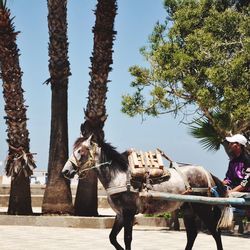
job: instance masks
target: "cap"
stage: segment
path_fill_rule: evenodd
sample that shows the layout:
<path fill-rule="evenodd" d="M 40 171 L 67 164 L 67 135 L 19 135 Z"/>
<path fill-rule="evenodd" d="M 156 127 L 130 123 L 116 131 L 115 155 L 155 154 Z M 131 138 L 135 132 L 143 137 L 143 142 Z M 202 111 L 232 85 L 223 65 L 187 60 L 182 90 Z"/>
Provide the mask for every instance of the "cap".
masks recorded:
<path fill-rule="evenodd" d="M 226 140 L 229 142 L 236 142 L 244 146 L 246 146 L 247 142 L 247 141 L 246 137 L 240 134 L 236 134 L 230 137 L 226 137 Z"/>

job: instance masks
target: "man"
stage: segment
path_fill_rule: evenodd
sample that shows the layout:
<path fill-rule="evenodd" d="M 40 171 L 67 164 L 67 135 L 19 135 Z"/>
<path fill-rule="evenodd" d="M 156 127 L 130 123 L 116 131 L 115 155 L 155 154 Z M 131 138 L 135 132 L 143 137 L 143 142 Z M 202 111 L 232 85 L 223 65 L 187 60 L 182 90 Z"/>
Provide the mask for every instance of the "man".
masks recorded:
<path fill-rule="evenodd" d="M 228 192 L 250 192 L 250 157 L 247 153 L 245 149 L 247 143 L 247 139 L 242 135 L 240 134 L 236 134 L 231 137 L 226 137 L 226 141 L 229 143 L 229 152 L 232 157 L 229 163 L 228 168 L 225 179 L 224 178 L 223 183 L 231 188 Z"/>
<path fill-rule="evenodd" d="M 247 139 L 243 135 L 239 134 L 236 134 L 231 137 L 226 137 L 226 141 L 230 144 L 228 145 L 229 149 L 229 153 L 231 157 L 225 179 L 223 181 L 224 184 L 229 187 L 228 192 L 250 192 L 250 157 L 247 153 L 245 149 L 247 143 Z M 239 224 L 238 233 L 244 233 L 244 228 L 242 220 L 245 217 L 250 218 L 250 210 L 240 206 L 234 206 L 233 209 L 235 224 Z"/>

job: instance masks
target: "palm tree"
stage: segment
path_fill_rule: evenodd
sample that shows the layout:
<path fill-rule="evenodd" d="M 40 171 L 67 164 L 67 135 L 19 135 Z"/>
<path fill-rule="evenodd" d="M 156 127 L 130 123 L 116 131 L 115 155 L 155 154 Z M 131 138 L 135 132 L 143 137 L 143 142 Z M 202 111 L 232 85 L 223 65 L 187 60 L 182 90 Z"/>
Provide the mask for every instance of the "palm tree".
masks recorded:
<path fill-rule="evenodd" d="M 50 143 L 48 169 L 48 182 L 45 191 L 42 207 L 42 212 L 52 214 L 69 214 L 73 213 L 73 209 L 72 198 L 69 181 L 61 176 L 61 171 L 68 157 L 68 125 L 67 121 L 68 105 L 67 95 L 68 83 L 68 79 L 70 72 L 68 57 L 67 26 L 67 0 L 47 0 L 48 10 L 49 45 L 49 67 L 50 77 L 46 82 L 47 84 L 51 84 L 52 97 L 51 104 L 51 120 Z"/>
<path fill-rule="evenodd" d="M 3 84 L 3 92 L 5 103 L 5 110 L 6 114 L 5 118 L 7 127 L 7 141 L 9 146 L 8 155 L 6 163 L 6 174 L 11 177 L 11 188 L 9 200 L 8 214 L 24 215 L 28 215 L 32 214 L 30 183 L 29 177 L 32 173 L 34 168 L 36 167 L 33 159 L 33 155 L 29 152 L 30 148 L 29 143 L 29 133 L 27 127 L 27 119 L 26 114 L 27 106 L 25 106 L 22 85 L 22 72 L 19 63 L 19 50 L 16 43 L 16 38 L 19 32 L 15 32 L 13 21 L 10 11 L 6 6 L 6 1 L 0 0 L 0 74 Z"/>
<path fill-rule="evenodd" d="M 117 11 L 117 5 L 116 0 L 98 0 L 95 13 L 96 17 L 95 26 L 93 27 L 94 39 L 94 44 L 93 53 L 91 59 L 91 70 L 90 74 L 91 78 L 89 86 L 88 102 L 85 114 L 86 121 L 81 126 L 82 135 L 87 137 L 91 134 L 93 134 L 96 140 L 104 140 L 104 133 L 103 129 L 104 123 L 107 117 L 105 104 L 106 98 L 106 94 L 108 90 L 107 85 L 108 81 L 108 75 L 112 68 L 109 66 L 113 63 L 112 56 L 112 50 L 114 38 L 116 33 L 114 30 L 114 22 Z M 80 180 L 77 189 L 75 205 L 75 215 L 90 215 L 94 216 L 98 214 L 97 209 L 97 178 L 95 173 L 90 173 L 87 179 Z"/>
<path fill-rule="evenodd" d="M 228 149 L 228 143 L 225 142 L 225 137 L 230 136 L 234 134 L 239 133 L 243 134 L 246 138 L 250 139 L 250 129 L 249 122 L 242 123 L 238 124 L 236 123 L 232 123 L 229 114 L 221 114 L 218 112 L 213 114 L 214 120 L 217 121 L 217 125 L 219 123 L 220 128 L 218 131 L 217 127 L 213 126 L 212 122 L 208 118 L 200 119 L 195 121 L 194 125 L 190 126 L 190 134 L 194 137 L 200 140 L 201 145 L 205 149 L 215 151 L 219 150 L 221 145 L 223 146 L 225 151 L 231 158 L 230 153 Z M 250 152 L 249 144 L 247 150 Z"/>

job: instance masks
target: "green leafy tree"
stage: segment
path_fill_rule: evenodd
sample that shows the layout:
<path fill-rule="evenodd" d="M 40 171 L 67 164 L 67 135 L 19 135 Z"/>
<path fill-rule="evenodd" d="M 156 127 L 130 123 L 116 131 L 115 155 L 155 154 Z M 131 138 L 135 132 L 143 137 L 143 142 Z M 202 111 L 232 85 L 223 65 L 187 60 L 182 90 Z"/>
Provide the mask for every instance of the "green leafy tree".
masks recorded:
<path fill-rule="evenodd" d="M 165 7 L 167 14 L 166 21 L 162 24 L 158 22 L 149 38 L 149 45 L 141 49 L 141 53 L 149 63 L 149 67 L 134 66 L 129 69 L 134 79 L 131 85 L 136 91 L 123 96 L 122 105 L 122 111 L 130 116 L 142 115 L 156 116 L 167 113 L 182 114 L 184 119 L 192 125 L 192 134 L 199 138 L 203 138 L 202 142 L 205 147 L 212 149 L 218 149 L 226 135 L 237 133 L 244 133 L 249 139 L 250 131 L 250 53 L 250 6 L 246 1 L 190 0 L 165 0 Z"/>

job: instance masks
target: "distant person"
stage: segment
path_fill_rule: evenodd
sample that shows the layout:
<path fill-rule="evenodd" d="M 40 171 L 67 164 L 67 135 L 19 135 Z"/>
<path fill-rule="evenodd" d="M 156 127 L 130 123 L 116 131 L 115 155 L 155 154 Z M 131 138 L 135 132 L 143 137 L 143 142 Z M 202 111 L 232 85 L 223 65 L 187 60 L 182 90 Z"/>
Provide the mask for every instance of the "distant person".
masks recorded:
<path fill-rule="evenodd" d="M 224 138 L 226 139 L 226 140 L 229 144 L 229 152 L 232 158 L 230 160 L 226 174 L 225 178 L 223 181 L 224 184 L 229 187 L 228 193 L 229 192 L 250 192 L 250 156 L 247 152 L 245 148 L 247 144 L 247 140 L 244 135 L 239 134 L 235 134 L 234 136 Z"/>

